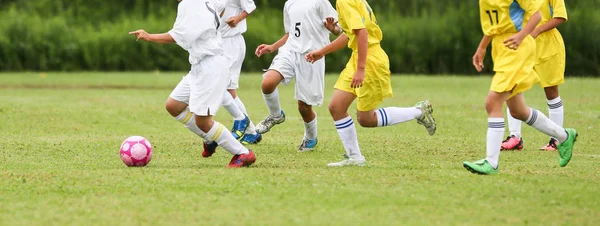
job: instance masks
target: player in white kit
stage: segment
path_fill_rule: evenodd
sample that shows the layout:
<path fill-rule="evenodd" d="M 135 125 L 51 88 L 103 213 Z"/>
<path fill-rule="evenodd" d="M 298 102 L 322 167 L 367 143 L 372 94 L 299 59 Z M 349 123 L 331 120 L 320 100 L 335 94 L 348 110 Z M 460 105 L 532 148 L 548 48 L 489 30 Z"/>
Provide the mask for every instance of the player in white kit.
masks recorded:
<path fill-rule="evenodd" d="M 237 94 L 238 84 L 242 66 L 245 57 L 246 49 L 245 41 L 243 35 L 247 30 L 246 18 L 257 8 L 253 0 L 214 0 L 216 4 L 222 4 L 224 7 L 224 11 L 219 11 L 222 15 L 222 25 L 219 29 L 222 35 L 225 54 L 229 59 L 231 64 L 228 73 L 230 77 L 228 82 L 227 91 L 223 99 L 223 107 L 231 114 L 234 119 L 234 124 L 232 130 L 232 134 L 237 139 L 241 139 L 242 144 L 254 144 L 260 142 L 262 136 L 256 130 L 254 125 L 250 119 L 243 103 Z"/>
<path fill-rule="evenodd" d="M 260 56 L 271 53 L 279 49 L 278 55 L 274 59 L 267 72 L 263 75 L 262 90 L 264 99 L 269 109 L 270 114 L 262 121 L 256 127 L 258 133 L 266 133 L 275 125 L 285 122 L 285 115 L 280 106 L 277 85 L 282 82 L 286 85 L 290 83 L 292 79 L 296 78 L 295 97 L 298 101 L 298 109 L 303 119 L 305 127 L 304 137 L 297 151 L 310 151 L 317 145 L 317 117 L 311 106 L 321 106 L 324 98 L 324 82 L 325 64 L 324 60 L 312 64 L 306 61 L 304 57 L 308 52 L 318 49 L 330 43 L 329 37 L 330 33 L 337 35 L 341 34 L 341 30 L 337 25 L 337 13 L 328 0 L 287 0 L 284 7 L 284 21 L 285 35 L 278 41 L 271 45 L 261 44 L 256 50 L 256 56 Z"/>
<path fill-rule="evenodd" d="M 140 40 L 157 43 L 176 43 L 185 50 L 189 52 L 189 61 L 191 65 L 191 70 L 181 81 L 173 91 L 167 101 L 166 106 L 167 111 L 191 131 L 207 141 L 213 141 L 234 155 L 228 166 L 234 168 L 248 166 L 254 163 L 256 159 L 254 153 L 246 148 L 221 124 L 212 119 L 220 107 L 229 78 L 227 69 L 221 66 L 227 64 L 227 59 L 223 54 L 222 39 L 217 30 L 221 25 L 219 16 L 212 2 L 200 0 L 179 0 L 176 20 L 172 29 L 168 33 L 150 34 L 143 30 L 132 31 L 128 33 L 136 36 Z M 205 145 L 204 155 L 207 150 Z"/>

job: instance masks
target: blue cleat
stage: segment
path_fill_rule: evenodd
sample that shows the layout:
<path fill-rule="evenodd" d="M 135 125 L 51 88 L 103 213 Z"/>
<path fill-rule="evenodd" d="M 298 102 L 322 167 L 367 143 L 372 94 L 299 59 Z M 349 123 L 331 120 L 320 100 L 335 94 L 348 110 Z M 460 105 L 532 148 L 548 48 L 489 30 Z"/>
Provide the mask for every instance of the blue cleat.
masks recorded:
<path fill-rule="evenodd" d="M 307 139 L 303 139 L 303 140 L 299 147 L 298 148 L 298 152 L 305 152 L 312 151 L 316 146 L 318 142 L 318 140 L 317 139 L 311 140 Z"/>
<path fill-rule="evenodd" d="M 249 125 L 250 121 L 248 116 L 244 114 L 245 118 L 241 120 L 234 120 L 234 124 L 232 129 L 231 132 L 235 139 L 239 139 L 244 136 L 246 130 Z"/>
<path fill-rule="evenodd" d="M 242 144 L 246 145 L 251 144 L 255 144 L 259 143 L 262 139 L 262 135 L 257 133 L 253 134 L 249 134 L 247 133 L 242 137 L 241 142 Z"/>

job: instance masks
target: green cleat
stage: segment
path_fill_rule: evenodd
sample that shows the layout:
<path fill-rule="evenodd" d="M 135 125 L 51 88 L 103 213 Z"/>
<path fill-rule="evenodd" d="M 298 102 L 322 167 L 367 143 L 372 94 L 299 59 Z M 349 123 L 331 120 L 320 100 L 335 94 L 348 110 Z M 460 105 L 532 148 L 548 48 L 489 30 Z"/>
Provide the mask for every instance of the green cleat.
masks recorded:
<path fill-rule="evenodd" d="M 422 115 L 421 116 L 417 121 L 417 122 L 425 127 L 429 135 L 434 135 L 436 130 L 436 123 L 434 118 L 433 117 L 433 108 L 429 101 L 425 100 L 426 101 L 420 101 L 414 106 L 422 111 Z"/>
<path fill-rule="evenodd" d="M 561 167 L 565 167 L 569 162 L 571 160 L 573 147 L 578 135 L 576 130 L 571 128 L 566 128 L 565 131 L 567 132 L 568 136 L 567 140 L 558 145 L 559 159 L 559 164 Z"/>
<path fill-rule="evenodd" d="M 498 168 L 494 168 L 487 160 L 483 159 L 475 162 L 464 162 L 463 165 L 466 169 L 473 173 L 484 175 L 498 174 Z"/>

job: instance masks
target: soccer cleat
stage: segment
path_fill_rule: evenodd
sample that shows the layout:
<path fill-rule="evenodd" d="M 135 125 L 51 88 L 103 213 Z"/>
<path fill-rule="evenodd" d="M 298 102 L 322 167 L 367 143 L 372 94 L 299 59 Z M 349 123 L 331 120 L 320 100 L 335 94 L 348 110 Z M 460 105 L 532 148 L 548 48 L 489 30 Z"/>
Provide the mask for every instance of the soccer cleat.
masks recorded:
<path fill-rule="evenodd" d="M 498 168 L 494 168 L 487 160 L 483 159 L 475 162 L 464 162 L 463 165 L 466 169 L 473 173 L 484 175 L 498 174 Z"/>
<path fill-rule="evenodd" d="M 277 118 L 271 115 L 268 116 L 262 121 L 256 125 L 256 132 L 260 134 L 263 134 L 269 131 L 275 125 L 283 123 L 285 120 L 285 115 L 283 111 L 281 111 L 281 116 L 280 116 Z"/>
<path fill-rule="evenodd" d="M 504 140 L 501 145 L 501 149 L 502 151 L 509 150 L 519 150 L 523 149 L 523 140 L 524 139 L 520 138 L 515 137 L 517 136 L 511 135 Z"/>
<path fill-rule="evenodd" d="M 207 158 L 213 155 L 216 151 L 216 149 L 218 146 L 217 142 L 213 141 L 213 142 L 207 144 L 207 142 L 204 142 L 204 149 L 202 153 L 202 156 L 205 158 Z"/>
<path fill-rule="evenodd" d="M 230 168 L 235 168 L 248 167 L 253 164 L 256 160 L 255 154 L 250 150 L 249 149 L 249 153 L 245 154 L 238 155 L 234 155 L 230 162 L 228 166 Z"/>
<path fill-rule="evenodd" d="M 540 148 L 540 150 L 547 151 L 556 151 L 557 149 L 557 142 L 559 141 L 555 140 L 557 139 L 551 138 L 548 144 Z"/>
<path fill-rule="evenodd" d="M 298 152 L 305 152 L 312 151 L 316 146 L 318 142 L 318 140 L 317 139 L 311 140 L 307 139 L 303 139 L 303 140 L 299 147 L 298 148 Z"/>
<path fill-rule="evenodd" d="M 262 135 L 258 133 L 253 134 L 249 134 L 247 133 L 242 137 L 241 142 L 242 144 L 246 145 L 251 144 L 255 144 L 259 143 L 262 139 Z"/>
<path fill-rule="evenodd" d="M 574 144 L 576 141 L 578 134 L 576 130 L 571 128 L 568 128 L 564 130 L 566 131 L 568 135 L 567 140 L 558 145 L 559 159 L 559 164 L 562 168 L 563 167 L 567 165 L 571 159 L 572 155 L 572 151 Z"/>
<path fill-rule="evenodd" d="M 430 135 L 434 135 L 436 131 L 436 124 L 435 120 L 432 115 L 433 111 L 433 110 L 432 106 L 428 100 L 423 101 L 419 102 L 414 106 L 422 111 L 422 116 L 418 119 L 417 118 L 417 123 L 423 125 L 426 129 L 429 134 Z"/>
<path fill-rule="evenodd" d="M 343 161 L 337 162 L 327 164 L 327 166 L 331 167 L 335 167 L 352 166 L 360 166 L 362 167 L 367 165 L 367 164 L 366 160 L 352 159 L 344 159 Z"/>
<path fill-rule="evenodd" d="M 234 124 L 232 129 L 231 132 L 235 139 L 239 139 L 244 136 L 246 130 L 249 125 L 250 121 L 248 116 L 246 115 L 244 115 L 244 119 L 240 120 L 234 120 Z"/>

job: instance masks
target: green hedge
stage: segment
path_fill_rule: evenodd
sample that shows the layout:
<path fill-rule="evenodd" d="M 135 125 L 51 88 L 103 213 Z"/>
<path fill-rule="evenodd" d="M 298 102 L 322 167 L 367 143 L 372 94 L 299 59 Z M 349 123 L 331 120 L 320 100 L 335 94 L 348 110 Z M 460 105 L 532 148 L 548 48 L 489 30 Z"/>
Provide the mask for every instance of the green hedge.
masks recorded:
<path fill-rule="evenodd" d="M 0 0 L 0 71 L 37 70 L 41 71 L 112 70 L 188 70 L 187 54 L 176 45 L 163 45 L 137 42 L 126 32 L 140 28 L 153 32 L 164 32 L 171 28 L 175 17 L 177 2 L 173 0 L 40 0 L 33 1 L 19 0 Z M 392 71 L 396 73 L 441 73 L 474 74 L 471 63 L 471 56 L 481 37 L 477 1 L 423 0 L 389 1 L 371 0 L 384 34 L 383 46 L 390 58 Z M 600 5 L 600 1 L 567 2 L 570 21 L 559 27 L 567 45 L 567 75 L 600 75 L 600 43 L 595 35 L 600 34 L 600 15 L 594 12 Z M 279 39 L 283 33 L 281 7 L 284 1 L 256 0 L 259 9 L 249 19 L 249 30 L 245 35 L 248 48 L 244 71 L 256 71 L 269 66 L 273 55 L 258 59 L 253 55 L 255 47 L 263 43 L 271 43 Z M 344 50 L 327 57 L 327 71 L 338 72 L 345 66 L 350 51 Z M 492 68 L 489 55 L 486 68 Z"/>

